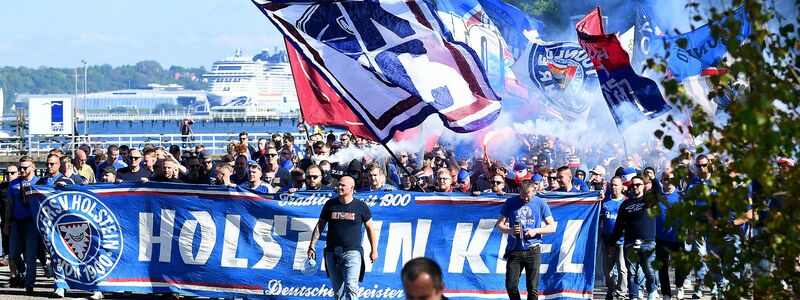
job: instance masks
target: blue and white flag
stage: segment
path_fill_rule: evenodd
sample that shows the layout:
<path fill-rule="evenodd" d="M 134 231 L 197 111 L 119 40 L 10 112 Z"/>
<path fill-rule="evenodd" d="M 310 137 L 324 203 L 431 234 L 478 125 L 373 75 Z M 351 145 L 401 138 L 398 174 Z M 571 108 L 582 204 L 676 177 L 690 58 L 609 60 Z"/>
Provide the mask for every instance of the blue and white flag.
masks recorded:
<path fill-rule="evenodd" d="M 538 38 L 544 27 L 543 22 L 535 19 L 518 8 L 499 0 L 478 0 L 483 9 L 489 17 L 500 30 L 514 57 L 518 58 L 526 48 L 529 42 Z"/>
<path fill-rule="evenodd" d="M 485 128 L 497 118 L 501 107 L 499 99 L 490 86 L 476 53 L 463 43 L 456 42 L 437 16 L 435 10 L 425 1 L 384 0 L 380 1 L 287 1 L 295 4 L 261 2 L 257 6 L 331 86 L 382 142 L 389 141 L 396 130 L 403 130 L 420 125 L 430 114 L 438 114 L 447 128 L 457 132 L 469 132 Z"/>
<path fill-rule="evenodd" d="M 440 0 L 436 2 L 440 18 L 445 27 L 450 31 L 454 39 L 467 45 L 478 55 L 486 73 L 491 86 L 504 100 L 508 97 L 527 98 L 528 94 L 526 89 L 521 88 L 510 68 L 514 62 L 514 58 L 499 29 L 485 12 L 477 0 Z"/>
<path fill-rule="evenodd" d="M 595 94 L 599 92 L 599 83 L 594 64 L 584 49 L 579 44 L 572 42 L 547 42 L 537 41 L 529 44 L 525 51 L 512 68 L 519 78 L 529 86 L 535 87 L 541 94 L 540 103 L 556 111 L 567 119 L 585 118 L 588 113 Z"/>
<path fill-rule="evenodd" d="M 632 62 L 632 66 L 640 66 L 646 59 L 651 57 L 651 53 L 653 46 L 653 41 L 660 39 L 664 34 L 653 18 L 650 17 L 641 3 L 636 1 L 637 11 L 633 43 Z M 655 49 L 657 52 L 662 50 Z"/>
<path fill-rule="evenodd" d="M 331 193 L 257 194 L 241 188 L 151 182 L 64 187 L 34 186 L 28 198 L 38 229 L 53 260 L 56 286 L 68 289 L 154 293 L 176 292 L 206 297 L 288 299 L 329 299 L 334 295 L 320 254 L 317 259 L 318 271 L 311 275 L 303 273 L 309 241 L 323 204 L 336 195 Z M 400 273 L 403 264 L 414 257 L 425 256 L 437 261 L 443 270 L 447 296 L 456 299 L 505 299 L 505 262 L 502 258 L 508 237 L 494 229 L 505 197 L 491 196 L 474 197 L 461 194 L 431 194 L 400 192 L 374 192 L 355 195 L 369 206 L 378 238 L 378 260 L 373 263 L 366 261 L 364 278 L 359 293 L 363 299 L 404 299 Z M 545 198 L 557 223 L 556 233 L 543 236 L 539 292 L 547 299 L 592 299 L 600 202 L 597 193 L 555 193 L 539 195 Z M 327 236 L 323 233 L 318 245 L 321 252 Z M 362 245 L 370 248 L 365 234 Z M 519 282 L 524 291 L 524 279 Z"/>
<path fill-rule="evenodd" d="M 702 71 L 718 65 L 727 52 L 726 42 L 714 37 L 712 33 L 712 26 L 706 24 L 692 31 L 678 35 L 667 36 L 652 40 L 651 48 L 655 57 L 665 58 L 670 71 L 679 82 L 690 76 L 700 75 Z M 750 34 L 750 24 L 746 17 L 745 7 L 741 7 L 735 11 L 733 16 L 741 25 L 741 29 L 736 39 L 741 42 Z M 726 23 L 728 15 L 715 23 L 719 25 Z M 685 47 L 680 46 L 684 43 Z"/>

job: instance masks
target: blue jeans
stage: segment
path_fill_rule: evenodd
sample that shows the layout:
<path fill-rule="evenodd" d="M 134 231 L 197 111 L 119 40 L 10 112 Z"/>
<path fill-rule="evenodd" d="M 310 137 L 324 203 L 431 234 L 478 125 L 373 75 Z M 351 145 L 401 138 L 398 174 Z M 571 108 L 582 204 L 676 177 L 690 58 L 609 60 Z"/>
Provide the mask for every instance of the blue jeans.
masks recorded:
<path fill-rule="evenodd" d="M 638 272 L 633 271 L 640 267 L 643 272 L 645 279 L 645 283 L 648 295 L 656 290 L 656 275 L 652 265 L 655 260 L 655 241 L 644 241 L 637 249 L 632 240 L 630 243 L 626 240 L 624 245 L 625 259 L 625 263 L 628 270 L 628 290 L 630 298 L 637 298 L 639 293 L 639 286 L 637 282 Z"/>
<path fill-rule="evenodd" d="M 332 287 L 335 294 L 334 299 L 350 299 L 357 300 L 359 287 L 358 285 L 362 260 L 362 254 L 357 250 L 349 250 L 342 253 L 342 262 L 338 265 L 336 265 L 333 252 L 325 252 L 325 261 Z"/>
<path fill-rule="evenodd" d="M 19 273 L 25 272 L 24 283 L 24 287 L 33 287 L 36 280 L 36 262 L 39 243 L 39 233 L 36 227 L 36 223 L 32 220 L 26 221 L 15 221 L 11 223 L 10 230 L 10 256 L 14 261 Z M 24 255 L 24 262 L 21 256 L 23 249 L 25 250 Z"/>
<path fill-rule="evenodd" d="M 711 264 L 710 269 L 712 279 L 719 289 L 726 290 L 730 278 L 742 279 L 745 268 L 744 266 L 740 265 L 742 260 L 738 257 L 741 255 L 741 237 L 737 234 L 725 234 L 723 240 L 725 244 L 720 247 L 712 243 L 708 243 L 708 251 L 720 257 L 732 258 L 732 262 L 727 261 L 725 262 L 718 260 Z"/>

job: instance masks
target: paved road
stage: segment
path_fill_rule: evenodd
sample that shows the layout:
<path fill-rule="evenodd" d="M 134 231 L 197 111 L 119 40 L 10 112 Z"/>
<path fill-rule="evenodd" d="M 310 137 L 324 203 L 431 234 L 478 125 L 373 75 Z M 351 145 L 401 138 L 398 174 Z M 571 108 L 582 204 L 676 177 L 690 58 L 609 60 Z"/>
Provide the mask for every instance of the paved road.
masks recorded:
<path fill-rule="evenodd" d="M 0 299 L 6 300 L 39 299 L 49 299 L 53 290 L 53 282 L 52 278 L 45 278 L 41 266 L 37 273 L 37 282 L 35 286 L 35 296 L 28 296 L 24 294 L 24 289 L 13 289 L 6 287 L 0 287 Z M 106 299 L 158 299 L 155 295 L 137 294 L 108 293 L 103 297 Z M 71 290 L 67 291 L 65 299 L 88 299 L 93 294 L 89 292 Z M 0 281 L 3 285 L 7 284 L 10 272 L 8 267 L 0 267 Z M 594 299 L 604 299 L 606 292 L 606 288 L 600 284 L 596 284 L 597 288 L 595 290 Z M 181 299 L 209 299 L 200 297 L 185 297 Z M 711 299 L 707 295 L 704 299 Z"/>

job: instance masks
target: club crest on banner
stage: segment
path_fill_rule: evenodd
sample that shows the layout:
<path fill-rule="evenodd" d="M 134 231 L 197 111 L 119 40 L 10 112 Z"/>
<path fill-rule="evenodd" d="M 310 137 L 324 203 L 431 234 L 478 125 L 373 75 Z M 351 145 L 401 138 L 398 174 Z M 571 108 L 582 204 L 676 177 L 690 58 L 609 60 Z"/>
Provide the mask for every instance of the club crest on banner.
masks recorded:
<path fill-rule="evenodd" d="M 87 193 L 70 191 L 52 194 L 41 203 L 37 219 L 38 229 L 43 236 L 50 237 L 45 242 L 46 249 L 52 254 L 52 263 L 57 275 L 57 280 L 63 280 L 80 284 L 93 284 L 103 280 L 113 271 L 122 255 L 123 245 L 123 236 L 117 218 L 109 208 L 95 197 Z"/>
<path fill-rule="evenodd" d="M 526 56 L 521 59 L 525 63 L 515 65 L 515 69 L 525 67 L 526 76 L 541 92 L 544 96 L 542 100 L 545 104 L 562 112 L 567 112 L 574 115 L 582 115 L 588 112 L 591 105 L 591 99 L 590 95 L 596 92 L 598 87 L 597 73 L 589 56 L 577 43 L 567 42 L 558 42 L 556 43 L 532 43 Z"/>

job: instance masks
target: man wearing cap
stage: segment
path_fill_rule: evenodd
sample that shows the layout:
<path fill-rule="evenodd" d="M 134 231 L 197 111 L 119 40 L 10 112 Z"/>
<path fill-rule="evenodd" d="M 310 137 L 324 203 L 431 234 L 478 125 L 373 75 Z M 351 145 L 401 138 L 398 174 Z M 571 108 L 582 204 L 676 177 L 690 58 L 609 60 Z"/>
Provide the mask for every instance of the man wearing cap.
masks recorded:
<path fill-rule="evenodd" d="M 143 178 L 149 178 L 153 176 L 152 172 L 151 172 L 144 168 L 142 166 L 144 155 L 143 157 L 142 152 L 137 149 L 132 149 L 129 154 L 129 166 L 124 168 L 119 169 L 117 172 L 117 177 L 124 182 L 139 182 Z"/>
<path fill-rule="evenodd" d="M 545 190 L 544 178 L 542 175 L 538 174 L 533 174 L 532 178 L 531 179 L 537 191 L 541 191 L 540 192 Z"/>
<path fill-rule="evenodd" d="M 331 281 L 335 299 L 358 299 L 359 288 L 357 283 L 363 280 L 365 268 L 362 244 L 363 237 L 362 223 L 365 229 L 371 246 L 370 260 L 373 264 L 378 258 L 378 235 L 375 230 L 369 206 L 354 197 L 355 183 L 353 178 L 345 175 L 340 179 L 336 188 L 339 197 L 328 200 L 324 205 L 320 214 L 319 219 L 312 233 L 307 254 L 309 258 L 315 260 L 317 256 L 315 245 L 327 225 L 327 241 L 324 251 L 326 270 Z"/>
<path fill-rule="evenodd" d="M 212 159 L 213 153 L 209 150 L 203 150 L 199 152 L 198 157 L 201 166 L 200 171 L 201 176 L 211 178 L 215 178 L 215 170 L 213 162 L 213 157 Z"/>
<path fill-rule="evenodd" d="M 515 300 L 520 299 L 519 286 L 519 279 L 523 268 L 526 274 L 527 299 L 531 300 L 538 299 L 539 272 L 541 261 L 541 235 L 555 232 L 556 224 L 549 207 L 545 201 L 534 195 L 538 192 L 530 179 L 523 179 L 520 185 L 520 194 L 507 199 L 502 206 L 496 227 L 501 233 L 508 235 L 506 252 L 503 258 L 507 259 L 505 281 L 506 290 L 510 299 Z"/>
<path fill-rule="evenodd" d="M 265 183 L 261 180 L 262 174 L 262 168 L 257 162 L 253 161 L 248 161 L 248 182 L 243 183 L 239 186 L 246 188 L 254 190 L 259 192 L 266 193 L 275 193 L 274 189 L 270 184 Z"/>
<path fill-rule="evenodd" d="M 518 193 L 520 185 L 522 180 L 527 179 L 531 179 L 533 176 L 533 174 L 529 173 L 524 163 L 522 162 L 516 162 L 513 167 L 514 177 L 514 181 L 507 181 L 507 187 L 511 193 Z"/>
<path fill-rule="evenodd" d="M 469 172 L 466 172 L 468 171 L 462 169 L 458 172 L 457 176 L 457 180 L 455 188 L 456 190 L 464 193 L 468 193 L 470 192 L 472 188 L 470 180 Z"/>
<path fill-rule="evenodd" d="M 115 169 L 111 166 L 106 166 L 106 167 L 100 170 L 102 175 L 100 178 L 101 179 L 100 183 L 117 183 L 117 175 L 118 173 L 116 169 Z"/>
<path fill-rule="evenodd" d="M 593 169 L 589 171 L 590 175 L 588 182 L 588 184 L 590 191 L 600 191 L 605 191 L 606 185 L 605 177 L 606 171 L 603 166 L 597 165 Z M 601 197 L 604 194 L 601 192 Z"/>

